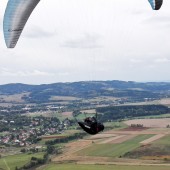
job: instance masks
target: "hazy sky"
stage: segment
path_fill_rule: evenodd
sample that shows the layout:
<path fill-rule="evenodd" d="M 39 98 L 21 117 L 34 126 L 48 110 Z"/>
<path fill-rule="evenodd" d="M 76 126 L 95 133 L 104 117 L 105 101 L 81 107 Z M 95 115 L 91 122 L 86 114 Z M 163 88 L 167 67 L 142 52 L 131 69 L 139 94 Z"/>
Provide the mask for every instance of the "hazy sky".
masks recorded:
<path fill-rule="evenodd" d="M 150 81 L 170 81 L 170 0 L 165 0 L 161 10 L 157 11 L 152 10 L 147 0 L 41 0 L 31 16 L 15 49 L 7 49 L 3 37 L 2 27 L 4 11 L 6 6 L 7 0 L 3 0 L 0 4 L 0 84 L 13 83 L 22 83 L 35 84 L 91 80 L 117 80 Z"/>

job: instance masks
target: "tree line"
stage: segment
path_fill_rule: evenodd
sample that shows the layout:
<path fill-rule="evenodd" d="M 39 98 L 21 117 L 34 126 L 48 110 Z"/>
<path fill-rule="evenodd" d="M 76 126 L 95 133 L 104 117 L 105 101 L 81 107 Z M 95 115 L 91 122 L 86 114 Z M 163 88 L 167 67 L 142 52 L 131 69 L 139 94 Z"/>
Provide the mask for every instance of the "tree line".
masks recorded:
<path fill-rule="evenodd" d="M 157 115 L 166 114 L 170 112 L 170 110 L 167 106 L 159 105 L 136 105 L 132 106 L 119 106 L 105 107 L 97 108 L 96 110 L 99 114 L 99 119 L 103 121 L 104 122 L 115 120 L 119 120 L 124 119 L 136 117 L 146 116 Z"/>

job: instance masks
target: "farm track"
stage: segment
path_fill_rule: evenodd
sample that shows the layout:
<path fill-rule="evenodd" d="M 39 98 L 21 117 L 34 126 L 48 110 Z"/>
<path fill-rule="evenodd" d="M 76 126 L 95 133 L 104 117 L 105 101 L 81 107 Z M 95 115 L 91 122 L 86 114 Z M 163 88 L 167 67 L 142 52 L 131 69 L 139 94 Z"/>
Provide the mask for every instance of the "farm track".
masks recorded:
<path fill-rule="evenodd" d="M 145 145 L 148 144 L 149 144 L 165 136 L 165 134 L 160 134 L 156 135 L 148 139 L 141 142 L 140 143 Z"/>
<path fill-rule="evenodd" d="M 117 144 L 122 143 L 133 138 L 137 136 L 138 135 L 132 135 L 134 134 L 130 135 L 122 135 L 122 137 L 118 139 L 116 139 L 110 142 L 110 143 L 115 144 Z"/>
<path fill-rule="evenodd" d="M 7 168 L 7 170 L 11 170 L 10 169 L 5 159 L 3 159 L 4 163 Z"/>
<path fill-rule="evenodd" d="M 126 136 L 127 135 L 121 135 L 113 137 L 112 137 L 108 139 L 104 140 L 98 143 L 101 144 L 112 143 L 113 141 L 118 140 Z"/>

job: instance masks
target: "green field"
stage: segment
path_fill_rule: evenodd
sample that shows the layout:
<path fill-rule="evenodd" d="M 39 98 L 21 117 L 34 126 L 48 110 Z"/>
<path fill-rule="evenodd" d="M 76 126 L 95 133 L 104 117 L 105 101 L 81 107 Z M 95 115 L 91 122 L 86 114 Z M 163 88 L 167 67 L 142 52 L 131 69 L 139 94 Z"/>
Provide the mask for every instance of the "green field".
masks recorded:
<path fill-rule="evenodd" d="M 109 129 L 118 130 L 123 129 L 128 127 L 129 126 L 122 122 L 106 122 L 105 124 L 104 122 L 105 129 Z"/>
<path fill-rule="evenodd" d="M 140 146 L 140 142 L 151 137 L 152 135 L 140 135 L 132 139 L 127 141 L 120 144 L 95 144 L 92 146 L 88 148 L 82 150 L 77 153 L 78 155 L 85 156 L 94 156 L 111 157 L 118 157 L 122 156 L 127 152 L 129 152 L 139 147 Z"/>
<path fill-rule="evenodd" d="M 162 145 L 170 145 L 170 135 L 168 135 L 154 142 L 153 143 L 153 144 Z"/>
<path fill-rule="evenodd" d="M 45 167 L 40 170 L 169 170 L 170 168 L 170 167 L 166 166 L 128 166 L 112 165 L 85 165 L 69 164 L 51 164 L 46 167 Z"/>
<path fill-rule="evenodd" d="M 7 170 L 15 170 L 16 166 L 18 167 L 18 168 L 23 166 L 28 163 L 31 159 L 31 157 L 43 158 L 43 153 L 41 152 L 42 153 L 28 154 L 21 154 L 15 155 L 4 157 L 0 159 L 0 169 Z"/>
<path fill-rule="evenodd" d="M 128 152 L 125 156 L 125 157 L 132 158 L 145 159 L 156 160 L 154 159 L 159 160 L 170 161 L 170 135 L 166 136 L 160 139 L 153 142 L 152 144 L 143 146 L 135 149 L 130 152 Z"/>

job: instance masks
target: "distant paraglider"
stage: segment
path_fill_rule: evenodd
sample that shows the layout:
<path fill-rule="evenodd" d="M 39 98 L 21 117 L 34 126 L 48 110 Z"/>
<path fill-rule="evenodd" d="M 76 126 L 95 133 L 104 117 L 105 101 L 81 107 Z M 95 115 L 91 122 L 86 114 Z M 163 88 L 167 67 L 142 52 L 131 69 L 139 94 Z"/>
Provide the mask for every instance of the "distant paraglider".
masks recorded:
<path fill-rule="evenodd" d="M 41 0 L 9 0 L 7 5 L 4 17 L 3 29 L 4 31 L 4 36 L 7 48 L 14 48 L 16 45 L 21 34 L 28 19 L 32 12 L 39 2 Z M 161 8 L 163 1 L 164 0 L 148 0 L 154 10 L 158 10 Z"/>
<path fill-rule="evenodd" d="M 151 5 L 152 9 L 155 10 L 159 10 L 161 7 L 163 3 L 163 0 L 148 0 Z"/>

